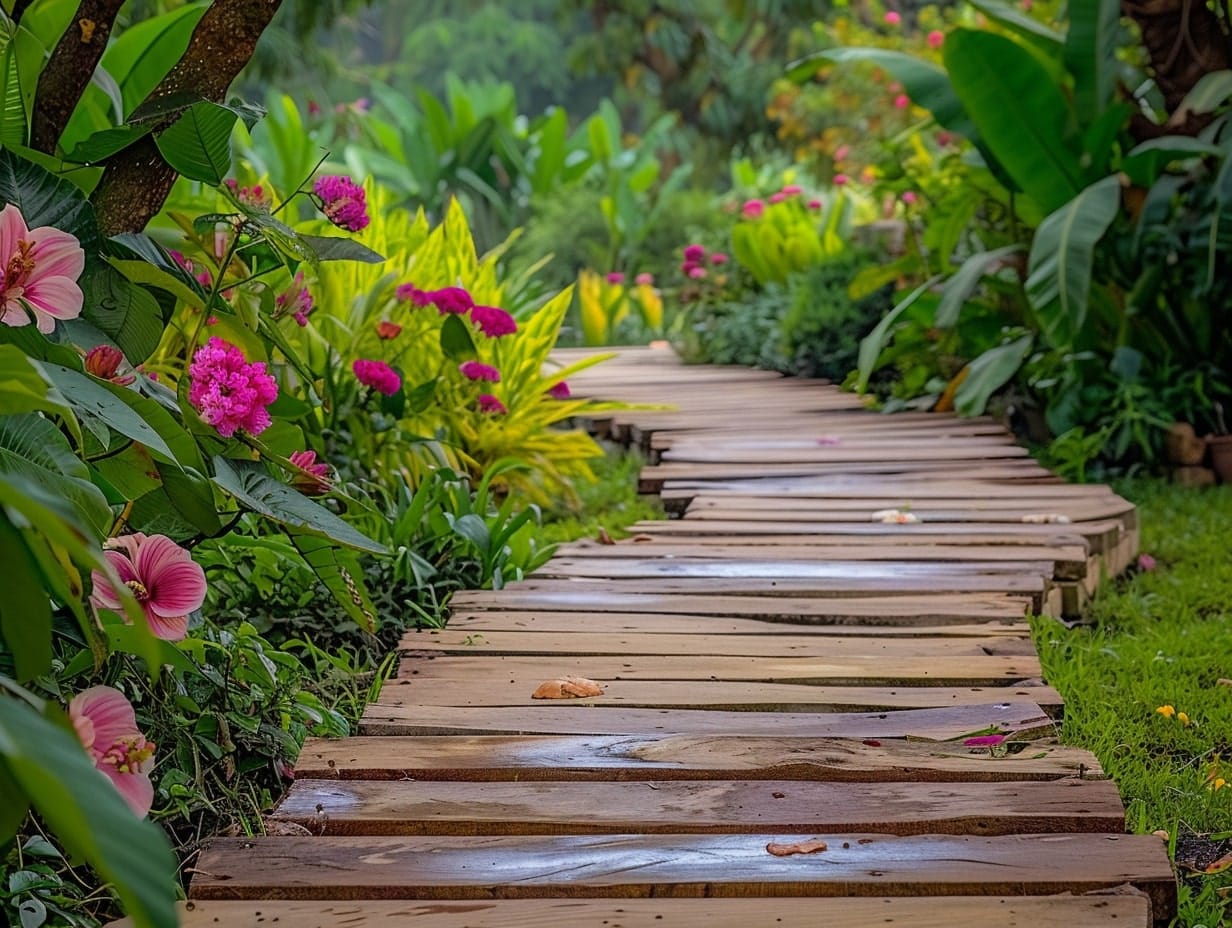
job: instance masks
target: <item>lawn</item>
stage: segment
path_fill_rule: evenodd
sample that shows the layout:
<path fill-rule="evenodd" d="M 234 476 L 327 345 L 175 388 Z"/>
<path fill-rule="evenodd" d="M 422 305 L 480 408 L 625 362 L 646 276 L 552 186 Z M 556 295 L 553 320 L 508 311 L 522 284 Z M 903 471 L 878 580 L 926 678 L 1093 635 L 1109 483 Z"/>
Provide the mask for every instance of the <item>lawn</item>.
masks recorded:
<path fill-rule="evenodd" d="M 1138 833 L 1165 832 L 1183 880 L 1179 925 L 1210 928 L 1222 923 L 1232 889 L 1232 868 L 1206 877 L 1190 868 L 1206 869 L 1232 851 L 1232 648 L 1232 546 L 1228 545 L 1232 516 L 1232 486 L 1195 492 L 1157 481 L 1135 480 L 1119 484 L 1116 489 L 1140 507 L 1143 557 L 1136 572 L 1104 587 L 1088 612 L 1092 624 L 1068 630 L 1050 619 L 1035 620 L 1035 636 L 1047 678 L 1065 697 L 1067 704 L 1063 733 L 1064 741 L 1091 749 L 1118 784 L 1127 808 L 1127 828 Z"/>

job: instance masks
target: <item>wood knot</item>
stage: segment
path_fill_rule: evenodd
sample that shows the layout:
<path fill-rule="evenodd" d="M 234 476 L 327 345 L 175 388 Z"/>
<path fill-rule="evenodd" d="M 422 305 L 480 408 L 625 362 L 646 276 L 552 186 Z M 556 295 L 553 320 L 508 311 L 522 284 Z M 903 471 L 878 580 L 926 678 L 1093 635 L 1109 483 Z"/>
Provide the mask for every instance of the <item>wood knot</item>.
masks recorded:
<path fill-rule="evenodd" d="M 89 44 L 93 39 L 98 24 L 94 20 L 87 18 L 82 18 L 77 21 L 81 34 L 81 40 L 82 44 Z"/>

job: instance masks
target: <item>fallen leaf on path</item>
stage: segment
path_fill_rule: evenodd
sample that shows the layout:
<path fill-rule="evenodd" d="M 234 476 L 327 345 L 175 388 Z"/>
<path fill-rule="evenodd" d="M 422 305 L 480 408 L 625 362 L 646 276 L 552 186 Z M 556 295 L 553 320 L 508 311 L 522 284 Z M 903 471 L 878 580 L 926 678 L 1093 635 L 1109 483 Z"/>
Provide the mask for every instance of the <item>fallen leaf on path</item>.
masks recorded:
<path fill-rule="evenodd" d="M 800 854 L 811 854 L 827 850 L 828 846 L 825 841 L 817 840 L 808 841 L 790 844 L 786 844 L 771 842 L 766 845 L 766 851 L 774 856 L 782 857 Z"/>
<path fill-rule="evenodd" d="M 531 696 L 535 699 L 560 699 L 589 697 L 603 695 L 604 690 L 602 685 L 590 679 L 573 676 L 568 676 L 548 681 L 541 684 Z"/>
<path fill-rule="evenodd" d="M 603 527 L 599 527 L 597 535 L 597 540 L 600 544 L 607 545 L 614 545 L 615 543 L 608 531 Z"/>

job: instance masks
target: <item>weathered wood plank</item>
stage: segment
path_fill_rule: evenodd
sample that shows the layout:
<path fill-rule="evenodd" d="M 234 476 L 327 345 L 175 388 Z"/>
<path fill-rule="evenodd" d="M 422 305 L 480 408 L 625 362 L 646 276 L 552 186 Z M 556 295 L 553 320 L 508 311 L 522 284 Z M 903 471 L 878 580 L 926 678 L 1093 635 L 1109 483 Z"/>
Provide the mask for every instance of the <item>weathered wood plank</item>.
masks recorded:
<path fill-rule="evenodd" d="M 1118 895 L 1015 897 L 1011 896 L 832 899 L 780 898 L 744 899 L 477 900 L 465 902 L 419 901 L 309 902 L 283 901 L 192 901 L 179 905 L 180 928 L 272 928 L 470 928 L 587 928 L 592 925 L 630 928 L 742 928 L 762 924 L 785 928 L 867 928 L 875 924 L 924 928 L 954 928 L 958 926 L 996 926 L 1000 928 L 1074 928 L 1107 922 L 1127 928 L 1149 927 L 1149 901 L 1145 895 Z M 113 923 L 112 928 L 134 928 L 128 919 Z"/>
<path fill-rule="evenodd" d="M 904 836 L 929 834 L 982 835 L 1089 832 L 1116 832 L 1124 827 L 1124 810 L 1115 784 L 1104 780 L 1025 781 L 1021 782 L 868 784 L 788 781 L 542 782 L 502 782 L 480 783 L 297 779 L 272 818 L 301 825 L 318 835 L 420 835 L 747 834 L 857 831 Z"/>
<path fill-rule="evenodd" d="M 1146 892 L 1158 912 L 1175 906 L 1176 886 L 1163 842 L 1152 836 L 1067 835 L 976 837 L 947 836 L 817 835 L 829 848 L 818 854 L 777 857 L 766 852 L 766 843 L 794 837 L 773 835 L 406 838 L 402 837 L 301 837 L 216 839 L 201 852 L 191 890 L 195 899 L 442 899 L 646 897 L 980 895 L 1082 893 L 1130 884 Z"/>
<path fill-rule="evenodd" d="M 1068 777 L 1099 779 L 1104 775 L 1096 755 L 1046 739 L 1031 742 L 1027 749 L 994 758 L 987 751 L 954 743 L 753 736 L 526 736 L 492 735 L 400 737 L 375 735 L 342 739 L 308 739 L 296 765 L 297 776 L 316 778 L 486 781 L 627 780 L 787 779 L 847 782 L 950 781 L 973 782 L 1061 779 Z"/>

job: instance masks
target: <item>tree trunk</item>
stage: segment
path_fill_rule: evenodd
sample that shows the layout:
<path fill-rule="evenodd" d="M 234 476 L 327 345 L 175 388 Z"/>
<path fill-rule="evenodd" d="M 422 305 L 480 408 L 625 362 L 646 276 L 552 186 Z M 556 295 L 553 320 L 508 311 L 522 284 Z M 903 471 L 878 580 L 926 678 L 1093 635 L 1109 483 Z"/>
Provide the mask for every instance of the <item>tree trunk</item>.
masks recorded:
<path fill-rule="evenodd" d="M 142 104 L 150 104 L 178 94 L 195 94 L 215 102 L 223 102 L 231 84 L 253 55 L 258 40 L 283 0 L 215 0 L 197 25 L 183 56 Z M 164 160 L 151 134 L 109 159 L 103 175 L 91 198 L 98 214 L 100 225 L 105 235 L 142 231 L 162 207 L 178 175 Z"/>

